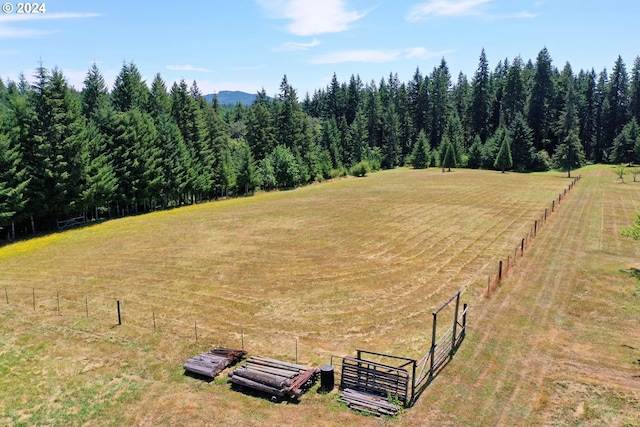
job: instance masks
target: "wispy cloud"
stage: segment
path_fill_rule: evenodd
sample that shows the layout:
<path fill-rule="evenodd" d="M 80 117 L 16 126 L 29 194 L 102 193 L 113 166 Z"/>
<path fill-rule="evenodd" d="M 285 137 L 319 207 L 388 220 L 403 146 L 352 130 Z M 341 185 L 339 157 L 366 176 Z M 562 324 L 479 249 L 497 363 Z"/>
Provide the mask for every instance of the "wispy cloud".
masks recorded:
<path fill-rule="evenodd" d="M 0 50 L 0 56 L 9 55 L 13 55 L 18 53 L 17 51 L 5 50 Z"/>
<path fill-rule="evenodd" d="M 101 16 L 100 14 L 94 13 L 48 13 L 44 14 L 0 14 L 0 39 L 11 38 L 34 38 L 41 37 L 57 33 L 59 31 L 45 31 L 29 28 L 18 28 L 7 26 L 6 23 L 13 23 L 25 21 L 30 22 L 41 20 L 77 19 L 83 19 Z"/>
<path fill-rule="evenodd" d="M 339 51 L 317 56 L 310 61 L 315 64 L 328 64 L 350 62 L 377 63 L 382 63 L 408 59 L 428 59 L 441 56 L 447 53 L 451 53 L 451 51 L 429 51 L 422 47 L 389 50 L 378 50 L 374 49 L 352 50 Z"/>
<path fill-rule="evenodd" d="M 406 17 L 407 22 L 417 22 L 429 16 L 450 17 L 475 16 L 493 20 L 498 19 L 521 18 L 534 18 L 535 14 L 525 11 L 508 14 L 496 14 L 489 11 L 487 7 L 494 0 L 429 0 L 429 1 L 415 5 L 410 10 Z"/>
<path fill-rule="evenodd" d="M 347 10 L 344 0 L 326 0 L 322 1 L 312 0 L 256 0 L 272 17 L 282 19 L 287 19 L 291 21 L 287 26 L 287 30 L 292 34 L 300 36 L 306 36 L 317 35 L 327 33 L 335 33 L 344 31 L 348 29 L 350 24 L 362 18 L 366 14 Z"/>
<path fill-rule="evenodd" d="M 174 71 L 191 71 L 207 73 L 211 71 L 210 70 L 205 68 L 197 67 L 195 67 L 191 65 L 168 65 L 167 64 L 166 69 Z"/>
<path fill-rule="evenodd" d="M 0 23 L 24 21 L 48 20 L 63 19 L 80 19 L 96 17 L 101 16 L 101 14 L 95 13 L 47 13 L 43 14 L 0 14 Z"/>
<path fill-rule="evenodd" d="M 303 43 L 305 42 L 286 42 L 274 50 L 278 51 L 306 51 L 313 47 L 317 46 L 321 43 L 318 39 L 314 38 L 311 42 Z"/>

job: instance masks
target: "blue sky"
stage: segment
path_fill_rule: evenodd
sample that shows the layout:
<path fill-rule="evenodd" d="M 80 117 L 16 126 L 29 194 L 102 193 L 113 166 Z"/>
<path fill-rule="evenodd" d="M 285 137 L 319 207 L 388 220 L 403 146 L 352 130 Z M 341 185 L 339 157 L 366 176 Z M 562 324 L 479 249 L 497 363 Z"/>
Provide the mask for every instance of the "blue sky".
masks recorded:
<path fill-rule="evenodd" d="M 366 83 L 396 72 L 401 81 L 409 81 L 418 66 L 423 74 L 429 74 L 444 56 L 454 80 L 461 71 L 471 80 L 477 67 L 481 48 L 485 49 L 491 70 L 500 60 L 520 55 L 524 60 L 533 59 L 546 45 L 555 66 L 561 69 L 568 60 L 576 73 L 581 69 L 610 70 L 620 54 L 630 71 L 635 58 L 640 55 L 640 0 L 283 0 L 138 1 L 104 0 L 75 1 L 51 0 L 45 2 L 46 12 L 39 14 L 16 14 L 17 2 L 8 2 L 14 10 L 10 13 L 0 12 L 0 78 L 16 80 L 21 71 L 30 79 L 40 59 L 46 68 L 60 67 L 71 84 L 80 89 L 89 68 L 95 61 L 110 86 L 125 61 L 136 63 L 148 84 L 158 72 L 170 86 L 175 80 L 197 81 L 204 94 L 235 89 L 253 93 L 263 88 L 271 95 L 275 94 L 285 73 L 301 99 L 305 93 L 326 87 L 335 71 L 341 83 L 357 73 Z"/>

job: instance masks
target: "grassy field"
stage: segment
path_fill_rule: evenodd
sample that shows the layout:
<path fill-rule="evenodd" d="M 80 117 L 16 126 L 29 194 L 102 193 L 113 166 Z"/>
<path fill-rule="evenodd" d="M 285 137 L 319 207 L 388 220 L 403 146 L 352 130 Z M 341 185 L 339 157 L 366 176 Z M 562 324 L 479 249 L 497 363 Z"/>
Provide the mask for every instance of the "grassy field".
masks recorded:
<path fill-rule="evenodd" d="M 557 173 L 523 175 L 464 170 L 447 173 L 401 169 L 377 173 L 362 179 L 345 179 L 307 187 L 126 218 L 0 247 L 0 317 L 0 389 L 12 391 L 0 394 L 0 424 L 17 425 L 428 425 L 640 425 L 640 281 L 631 274 L 640 268 L 640 244 L 618 234 L 640 211 L 640 183 L 617 184 L 609 167 L 583 168 L 583 179 L 557 209 L 495 293 L 486 298 L 487 277 L 496 273 L 498 260 L 506 260 L 551 202 L 571 181 Z M 240 347 L 243 340 L 248 353 L 289 360 L 317 366 L 327 364 L 332 355 L 354 355 L 357 348 L 419 358 L 429 349 L 432 311 L 459 289 L 470 306 L 468 335 L 456 356 L 411 409 L 392 421 L 356 415 L 338 404 L 336 394 L 309 393 L 298 403 L 276 404 L 231 390 L 224 375 L 207 384 L 182 375 L 185 358 L 216 345 Z M 123 325 L 117 327 L 116 300 L 121 301 Z"/>

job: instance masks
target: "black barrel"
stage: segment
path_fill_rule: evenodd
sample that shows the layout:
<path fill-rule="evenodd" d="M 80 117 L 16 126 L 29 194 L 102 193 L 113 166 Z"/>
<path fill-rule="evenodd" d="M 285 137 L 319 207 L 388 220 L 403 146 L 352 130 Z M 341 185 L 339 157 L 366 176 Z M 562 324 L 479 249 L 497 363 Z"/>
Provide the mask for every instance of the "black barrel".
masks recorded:
<path fill-rule="evenodd" d="M 320 386 L 323 391 L 329 392 L 333 390 L 334 386 L 334 369 L 332 365 L 325 365 L 320 368 Z"/>

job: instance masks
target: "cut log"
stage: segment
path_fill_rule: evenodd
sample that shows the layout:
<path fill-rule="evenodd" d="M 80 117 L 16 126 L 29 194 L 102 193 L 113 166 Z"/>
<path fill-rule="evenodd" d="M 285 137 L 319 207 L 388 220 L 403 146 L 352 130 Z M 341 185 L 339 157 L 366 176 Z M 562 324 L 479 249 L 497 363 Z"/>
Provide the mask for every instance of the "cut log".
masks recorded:
<path fill-rule="evenodd" d="M 231 383 L 254 389 L 279 397 L 283 397 L 284 393 L 280 390 L 246 378 L 244 378 L 234 374 L 231 378 Z"/>
<path fill-rule="evenodd" d="M 258 371 L 253 370 L 244 368 L 233 370 L 233 377 L 237 376 L 241 377 L 264 384 L 270 387 L 273 387 L 278 389 L 282 389 L 289 386 L 291 382 L 290 380 L 277 376 L 272 375 Z"/>

